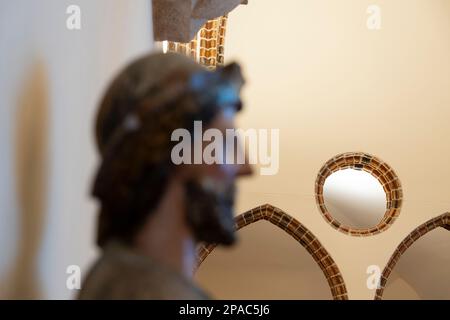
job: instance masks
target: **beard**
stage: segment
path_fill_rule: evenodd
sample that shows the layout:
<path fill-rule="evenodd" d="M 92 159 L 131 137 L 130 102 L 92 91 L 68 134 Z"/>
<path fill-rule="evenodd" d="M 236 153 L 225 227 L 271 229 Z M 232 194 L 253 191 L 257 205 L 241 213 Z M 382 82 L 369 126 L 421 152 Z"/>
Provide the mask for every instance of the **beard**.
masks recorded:
<path fill-rule="evenodd" d="M 218 185 L 208 178 L 201 181 L 192 180 L 186 183 L 186 208 L 187 220 L 190 227 L 197 242 L 202 242 L 208 244 L 217 244 L 229 246 L 235 243 L 236 239 L 234 216 L 234 207 L 236 188 L 234 183 L 227 186 Z"/>

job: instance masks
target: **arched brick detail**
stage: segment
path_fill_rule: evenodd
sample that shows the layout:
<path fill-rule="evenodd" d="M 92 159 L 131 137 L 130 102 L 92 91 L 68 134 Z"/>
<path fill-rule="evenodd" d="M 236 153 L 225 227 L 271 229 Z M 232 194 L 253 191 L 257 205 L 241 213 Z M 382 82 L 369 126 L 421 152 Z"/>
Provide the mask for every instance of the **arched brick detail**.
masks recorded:
<path fill-rule="evenodd" d="M 279 209 L 268 204 L 254 208 L 240 215 L 235 218 L 235 223 L 236 231 L 248 225 L 256 222 L 260 220 L 266 220 L 278 227 L 286 232 L 301 244 L 312 256 L 322 270 L 329 284 L 332 295 L 335 300 L 348 300 L 346 285 L 338 267 L 332 258 L 316 237 L 303 225 L 291 216 Z M 198 251 L 198 256 L 197 269 L 210 253 L 215 249 L 216 245 L 202 245 Z"/>
<path fill-rule="evenodd" d="M 334 228 L 346 234 L 354 236 L 368 236 L 377 234 L 385 230 L 394 223 L 400 212 L 403 196 L 401 184 L 399 179 L 393 169 L 387 164 L 378 158 L 369 154 L 359 152 L 355 153 L 343 153 L 329 160 L 320 170 L 315 183 L 315 195 L 317 204 L 322 215 L 329 224 Z M 386 194 L 387 203 L 386 204 L 386 211 L 381 221 L 375 226 L 370 228 L 364 229 L 353 228 L 342 224 L 333 217 L 324 204 L 323 189 L 324 183 L 328 176 L 337 171 L 346 169 L 352 169 L 365 171 L 373 175 L 381 184 Z"/>
<path fill-rule="evenodd" d="M 381 300 L 388 278 L 397 263 L 402 255 L 413 243 L 419 239 L 424 235 L 429 232 L 438 227 L 442 227 L 450 231 L 450 213 L 447 212 L 424 223 L 412 231 L 399 245 L 394 252 L 389 261 L 385 267 L 382 273 L 380 281 L 380 288 L 376 290 L 375 300 Z"/>

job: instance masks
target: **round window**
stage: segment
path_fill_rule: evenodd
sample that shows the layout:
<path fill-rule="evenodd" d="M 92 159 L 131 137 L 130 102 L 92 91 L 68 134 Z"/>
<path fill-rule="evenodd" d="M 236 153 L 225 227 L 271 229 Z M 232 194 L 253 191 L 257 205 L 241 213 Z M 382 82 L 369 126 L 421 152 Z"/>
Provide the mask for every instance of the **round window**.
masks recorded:
<path fill-rule="evenodd" d="M 363 153 L 346 153 L 337 156 L 326 163 L 320 171 L 316 181 L 316 199 L 320 210 L 325 219 L 335 228 L 350 235 L 366 235 L 377 234 L 391 225 L 399 213 L 402 199 L 402 191 L 400 182 L 394 171 L 385 163 L 376 157 Z"/>

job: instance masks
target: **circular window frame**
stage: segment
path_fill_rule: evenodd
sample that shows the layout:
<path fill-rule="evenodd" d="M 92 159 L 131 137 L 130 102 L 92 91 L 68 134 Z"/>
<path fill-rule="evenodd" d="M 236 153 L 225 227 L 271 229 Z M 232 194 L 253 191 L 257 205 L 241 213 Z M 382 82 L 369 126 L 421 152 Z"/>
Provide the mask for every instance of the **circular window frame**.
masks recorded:
<path fill-rule="evenodd" d="M 350 152 L 343 153 L 332 158 L 323 165 L 318 174 L 315 184 L 315 196 L 316 202 L 321 213 L 324 218 L 332 227 L 345 234 L 353 236 L 369 236 L 381 233 L 391 226 L 400 213 L 403 197 L 403 193 L 400 180 L 392 168 L 386 163 L 377 157 L 363 152 Z M 349 226 L 341 223 L 333 217 L 326 207 L 324 202 L 323 189 L 326 179 L 332 174 L 340 170 L 346 169 L 353 169 L 368 172 L 380 182 L 386 195 L 386 210 L 384 216 L 376 226 L 362 229 Z"/>

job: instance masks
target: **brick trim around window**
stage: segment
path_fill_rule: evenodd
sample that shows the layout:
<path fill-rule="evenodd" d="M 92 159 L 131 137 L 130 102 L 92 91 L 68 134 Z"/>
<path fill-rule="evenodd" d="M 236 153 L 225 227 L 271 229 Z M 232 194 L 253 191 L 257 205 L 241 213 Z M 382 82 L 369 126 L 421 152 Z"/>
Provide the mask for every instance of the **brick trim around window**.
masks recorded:
<path fill-rule="evenodd" d="M 383 295 L 384 290 L 389 276 L 402 255 L 410 246 L 424 235 L 438 227 L 442 227 L 450 231 L 450 213 L 447 212 L 424 223 L 412 231 L 399 245 L 394 252 L 389 261 L 385 267 L 382 273 L 380 281 L 380 288 L 376 290 L 375 300 L 381 300 Z"/>
<path fill-rule="evenodd" d="M 235 226 L 237 230 L 260 220 L 266 220 L 278 227 L 286 232 L 296 240 L 308 251 L 319 266 L 324 274 L 330 287 L 330 289 L 334 300 L 348 300 L 346 285 L 338 267 L 330 255 L 315 236 L 303 225 L 298 221 L 280 209 L 268 204 L 254 208 L 240 215 L 235 218 Z M 199 247 L 197 269 L 210 253 L 215 249 L 216 245 L 213 244 L 209 245 L 203 245 Z"/>
<path fill-rule="evenodd" d="M 334 228 L 346 234 L 353 236 L 368 236 L 377 234 L 385 230 L 394 223 L 400 212 L 403 197 L 403 193 L 400 181 L 393 169 L 387 164 L 375 156 L 366 153 L 356 152 L 351 152 L 338 155 L 327 162 L 320 170 L 315 183 L 315 196 L 318 207 L 325 220 Z M 375 226 L 370 228 L 364 229 L 353 228 L 342 224 L 333 217 L 326 207 L 324 202 L 323 189 L 324 184 L 328 176 L 337 171 L 345 169 L 352 169 L 365 171 L 373 175 L 381 184 L 386 194 L 387 203 L 386 204 L 386 211 L 381 221 Z"/>

